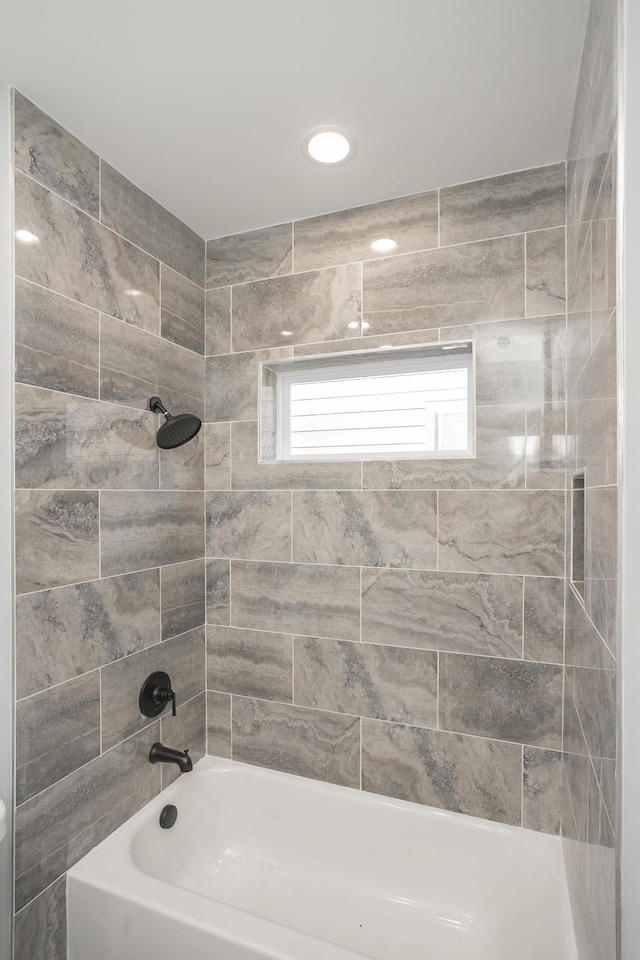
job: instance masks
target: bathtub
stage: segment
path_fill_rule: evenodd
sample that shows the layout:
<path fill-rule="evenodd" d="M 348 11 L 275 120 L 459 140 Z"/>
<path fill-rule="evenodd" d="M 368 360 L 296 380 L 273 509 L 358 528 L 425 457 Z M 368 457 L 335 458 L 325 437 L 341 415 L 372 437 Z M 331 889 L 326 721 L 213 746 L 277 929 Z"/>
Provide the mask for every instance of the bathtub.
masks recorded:
<path fill-rule="evenodd" d="M 575 960 L 576 956 L 560 843 L 553 837 L 207 756 L 79 862 L 68 873 L 69 960 L 341 960 Z M 159 813 L 169 802 L 179 809 L 174 828 L 160 829 Z"/>

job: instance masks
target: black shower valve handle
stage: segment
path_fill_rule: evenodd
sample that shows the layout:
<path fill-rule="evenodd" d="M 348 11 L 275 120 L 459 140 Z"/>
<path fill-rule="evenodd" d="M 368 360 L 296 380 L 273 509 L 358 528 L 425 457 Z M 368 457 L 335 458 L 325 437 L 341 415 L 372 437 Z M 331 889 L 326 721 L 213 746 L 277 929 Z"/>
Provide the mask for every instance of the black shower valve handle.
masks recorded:
<path fill-rule="evenodd" d="M 171 702 L 172 706 L 172 716 L 176 717 L 176 696 L 173 689 L 162 686 L 158 686 L 153 690 L 152 699 L 157 703 Z"/>

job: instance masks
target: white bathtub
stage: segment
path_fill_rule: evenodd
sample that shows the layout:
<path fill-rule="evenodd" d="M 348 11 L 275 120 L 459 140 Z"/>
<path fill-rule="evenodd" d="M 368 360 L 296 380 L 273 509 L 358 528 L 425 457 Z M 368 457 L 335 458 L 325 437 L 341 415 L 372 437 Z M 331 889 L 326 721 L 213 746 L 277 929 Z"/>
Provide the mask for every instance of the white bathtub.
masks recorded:
<path fill-rule="evenodd" d="M 68 907 L 70 960 L 318 960 L 527 960 L 575 960 L 576 956 L 560 844 L 556 838 L 224 760 L 206 758 L 69 870 Z M 168 802 L 177 805 L 179 816 L 173 829 L 160 829 L 158 814 Z"/>

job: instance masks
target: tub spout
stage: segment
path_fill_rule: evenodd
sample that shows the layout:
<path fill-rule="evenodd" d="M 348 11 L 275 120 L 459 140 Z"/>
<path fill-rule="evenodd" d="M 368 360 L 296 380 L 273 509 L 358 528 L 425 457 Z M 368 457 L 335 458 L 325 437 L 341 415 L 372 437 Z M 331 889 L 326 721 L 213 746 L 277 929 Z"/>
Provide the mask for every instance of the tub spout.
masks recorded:
<path fill-rule="evenodd" d="M 193 766 L 188 750 L 180 751 L 165 746 L 159 742 L 155 742 L 152 746 L 149 753 L 149 761 L 152 763 L 174 763 L 179 766 L 181 773 L 192 772 Z"/>

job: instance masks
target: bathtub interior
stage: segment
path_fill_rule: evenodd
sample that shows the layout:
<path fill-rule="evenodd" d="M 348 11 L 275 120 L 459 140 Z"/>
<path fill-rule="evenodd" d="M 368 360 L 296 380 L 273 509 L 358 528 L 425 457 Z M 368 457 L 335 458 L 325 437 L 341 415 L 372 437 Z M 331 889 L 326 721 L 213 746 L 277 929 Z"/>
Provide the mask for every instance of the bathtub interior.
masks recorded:
<path fill-rule="evenodd" d="M 132 834 L 129 853 L 135 866 L 144 875 L 376 960 L 479 960 L 518 957 L 522 960 L 573 960 L 572 934 L 558 840 L 531 832 L 390 799 L 207 757 L 194 774 L 172 788 L 179 818 L 172 830 L 159 829 L 156 810 L 141 818 Z"/>

